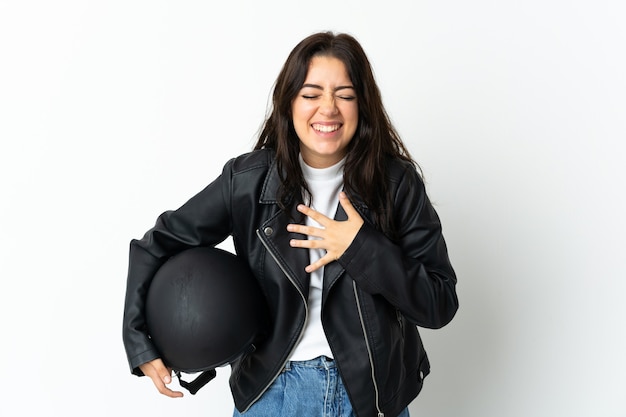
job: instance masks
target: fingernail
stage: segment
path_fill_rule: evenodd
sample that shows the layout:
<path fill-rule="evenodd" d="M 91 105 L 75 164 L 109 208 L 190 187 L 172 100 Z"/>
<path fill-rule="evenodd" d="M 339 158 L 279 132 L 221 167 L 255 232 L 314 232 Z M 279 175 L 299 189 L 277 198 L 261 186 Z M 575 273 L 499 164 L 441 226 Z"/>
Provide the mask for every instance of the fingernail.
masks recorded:
<path fill-rule="evenodd" d="M 170 376 L 166 376 L 162 379 L 164 379 L 164 383 L 167 384 L 169 384 L 171 382 L 171 378 Z"/>

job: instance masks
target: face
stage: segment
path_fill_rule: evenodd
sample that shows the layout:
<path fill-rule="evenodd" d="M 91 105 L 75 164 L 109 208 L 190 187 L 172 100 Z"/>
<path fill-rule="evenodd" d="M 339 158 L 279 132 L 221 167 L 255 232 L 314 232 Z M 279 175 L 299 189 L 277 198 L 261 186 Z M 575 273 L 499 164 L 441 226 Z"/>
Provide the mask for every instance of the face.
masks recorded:
<path fill-rule="evenodd" d="M 331 166 L 340 161 L 346 154 L 348 145 L 356 131 L 358 123 L 358 107 L 356 94 L 343 62 L 336 58 L 325 56 L 318 56 L 311 59 L 307 75 L 303 85 L 297 97 L 292 101 L 292 114 L 294 127 L 300 142 L 300 151 L 305 162 L 310 166 L 316 168 L 323 168 Z"/>

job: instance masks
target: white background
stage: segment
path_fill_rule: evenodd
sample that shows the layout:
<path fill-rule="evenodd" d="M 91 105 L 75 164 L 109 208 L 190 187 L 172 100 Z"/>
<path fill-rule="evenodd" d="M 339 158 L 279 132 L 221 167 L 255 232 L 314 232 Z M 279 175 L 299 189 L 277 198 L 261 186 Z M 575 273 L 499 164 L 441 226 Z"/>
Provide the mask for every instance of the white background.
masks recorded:
<path fill-rule="evenodd" d="M 229 416 L 233 405 L 227 385 L 228 368 L 219 369 L 218 378 L 196 395 L 174 400 L 159 396 L 149 380 L 130 376 L 120 334 L 129 240 L 143 234 L 163 210 L 176 208 L 212 180 L 228 158 L 250 150 L 264 117 L 272 85 L 289 51 L 306 35 L 326 29 L 351 33 L 361 41 L 373 64 L 387 110 L 425 174 L 430 195 L 440 215 L 459 282 L 460 313 L 445 329 L 422 332 L 433 366 L 423 391 L 411 406 L 412 416 L 445 417 L 619 417 L 626 417 L 625 246 L 626 32 L 621 1 L 543 0 L 509 1 L 277 1 L 14 1 L 0 0 L 0 277 L 1 281 L 0 414 L 27 416 Z"/>

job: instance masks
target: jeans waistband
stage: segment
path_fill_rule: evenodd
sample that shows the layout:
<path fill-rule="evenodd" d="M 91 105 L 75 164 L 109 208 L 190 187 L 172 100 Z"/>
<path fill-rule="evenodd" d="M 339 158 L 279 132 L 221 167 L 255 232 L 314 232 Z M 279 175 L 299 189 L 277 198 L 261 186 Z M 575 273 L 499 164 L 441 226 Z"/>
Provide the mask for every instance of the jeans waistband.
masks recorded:
<path fill-rule="evenodd" d="M 308 360 L 302 361 L 288 361 L 285 365 L 285 370 L 289 370 L 294 367 L 299 367 L 318 368 L 327 369 L 336 368 L 334 360 L 325 356 L 321 356 L 316 358 Z"/>

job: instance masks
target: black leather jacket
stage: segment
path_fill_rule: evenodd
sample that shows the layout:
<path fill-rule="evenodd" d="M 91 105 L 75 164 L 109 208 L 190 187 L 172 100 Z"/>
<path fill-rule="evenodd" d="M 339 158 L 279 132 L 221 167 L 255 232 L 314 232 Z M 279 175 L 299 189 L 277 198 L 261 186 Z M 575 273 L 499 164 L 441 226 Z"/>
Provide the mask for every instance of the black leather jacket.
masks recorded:
<path fill-rule="evenodd" d="M 447 324 L 457 312 L 456 277 L 449 260 L 438 216 L 428 200 L 422 181 L 411 164 L 399 161 L 388 163 L 389 183 L 394 201 L 394 216 L 399 238 L 394 243 L 373 227 L 371 213 L 356 196 L 351 201 L 365 221 L 351 245 L 338 261 L 325 265 L 322 301 L 322 321 L 327 338 L 356 414 L 361 417 L 396 416 L 418 395 L 424 378 L 429 372 L 429 363 L 416 327 L 438 328 Z M 146 291 L 152 277 L 161 264 L 174 254 L 190 247 L 215 245 L 232 235 L 237 254 L 247 259 L 267 297 L 274 328 L 257 350 L 232 365 L 230 383 L 235 405 L 243 412 L 260 397 L 281 371 L 298 341 L 306 322 L 309 276 L 303 269 L 309 263 L 307 250 L 292 248 L 288 241 L 296 235 L 286 230 L 286 224 L 294 222 L 304 223 L 303 216 L 293 208 L 291 213 L 282 212 L 277 205 L 278 175 L 271 150 L 259 150 L 228 161 L 218 178 L 177 210 L 163 213 L 142 239 L 131 241 L 129 269 L 123 326 L 124 343 L 132 372 L 141 376 L 138 366 L 159 356 L 146 333 L 143 312 Z M 335 219 L 346 220 L 346 215 L 340 204 Z"/>

